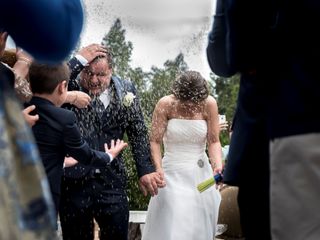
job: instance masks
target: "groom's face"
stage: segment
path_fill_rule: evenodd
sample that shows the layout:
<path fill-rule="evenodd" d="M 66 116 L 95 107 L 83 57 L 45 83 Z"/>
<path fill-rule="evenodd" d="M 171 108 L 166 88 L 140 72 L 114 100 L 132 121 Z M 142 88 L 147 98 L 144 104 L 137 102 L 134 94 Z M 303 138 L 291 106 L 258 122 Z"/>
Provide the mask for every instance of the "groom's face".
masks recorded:
<path fill-rule="evenodd" d="M 100 95 L 110 84 L 111 77 L 112 73 L 112 70 L 107 61 L 107 59 L 103 58 L 101 58 L 89 64 L 89 66 L 85 67 L 81 73 L 80 79 L 80 83 L 82 87 L 88 90 L 90 94 L 95 95 Z"/>

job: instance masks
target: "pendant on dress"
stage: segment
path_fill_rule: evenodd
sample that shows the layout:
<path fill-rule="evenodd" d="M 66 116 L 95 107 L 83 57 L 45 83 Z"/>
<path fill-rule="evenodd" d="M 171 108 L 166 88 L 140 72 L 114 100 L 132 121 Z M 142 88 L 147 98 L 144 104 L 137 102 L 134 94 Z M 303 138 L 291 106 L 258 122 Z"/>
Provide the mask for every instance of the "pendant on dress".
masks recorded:
<path fill-rule="evenodd" d="M 203 168 L 204 166 L 204 161 L 201 159 L 199 159 L 197 163 L 200 168 Z"/>

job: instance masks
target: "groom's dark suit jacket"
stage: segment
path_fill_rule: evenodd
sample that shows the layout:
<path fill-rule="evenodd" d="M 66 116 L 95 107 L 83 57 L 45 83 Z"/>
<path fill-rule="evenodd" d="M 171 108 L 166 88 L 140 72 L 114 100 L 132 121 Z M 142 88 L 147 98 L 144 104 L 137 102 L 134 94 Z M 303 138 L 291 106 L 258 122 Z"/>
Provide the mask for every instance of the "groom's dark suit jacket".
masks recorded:
<path fill-rule="evenodd" d="M 35 105 L 36 107 L 34 114 L 39 114 L 39 119 L 32 128 L 40 153 L 46 172 L 54 199 L 57 208 L 57 197 L 60 193 L 60 186 L 63 173 L 63 164 L 65 156 L 68 155 L 73 157 L 83 164 L 89 164 L 94 161 L 96 165 L 103 167 L 109 164 L 110 160 L 109 156 L 106 153 L 93 150 L 88 145 L 81 136 L 76 120 L 75 114 L 71 111 L 62 108 L 56 107 L 53 103 L 46 99 L 38 97 L 33 97 L 27 105 Z"/>
<path fill-rule="evenodd" d="M 84 109 L 70 108 L 76 114 L 82 135 L 91 147 L 97 150 L 104 149 L 104 143 L 110 144 L 112 139 L 123 139 L 126 132 L 136 166 L 139 177 L 155 171 L 150 158 L 150 149 L 149 145 L 148 132 L 144 122 L 143 114 L 137 97 L 130 106 L 123 105 L 123 99 L 127 93 L 132 93 L 137 96 L 136 90 L 130 81 L 123 80 L 113 76 L 109 87 L 111 92 L 111 98 L 109 106 L 104 110 L 102 115 L 98 114 L 95 108 L 91 105 Z M 105 186 L 105 192 L 125 194 L 126 183 L 127 177 L 125 169 L 125 163 L 120 154 L 107 168 L 100 168 L 93 164 L 86 166 L 78 163 L 75 167 L 65 168 L 65 176 L 68 178 L 76 178 L 89 177 L 97 172 L 101 173 Z M 85 90 L 80 87 L 76 78 L 83 68 L 83 67 L 75 57 L 68 62 L 71 70 L 71 79 L 69 83 L 69 90 Z"/>

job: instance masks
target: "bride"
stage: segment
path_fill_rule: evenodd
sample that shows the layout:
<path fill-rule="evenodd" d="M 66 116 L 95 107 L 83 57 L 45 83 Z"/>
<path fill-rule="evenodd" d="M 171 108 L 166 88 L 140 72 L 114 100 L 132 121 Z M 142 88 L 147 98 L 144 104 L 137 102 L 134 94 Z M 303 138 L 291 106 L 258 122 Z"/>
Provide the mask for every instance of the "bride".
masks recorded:
<path fill-rule="evenodd" d="M 142 240 L 214 240 L 221 196 L 214 186 L 201 193 L 197 189 L 198 184 L 222 171 L 221 146 L 219 141 L 218 108 L 214 98 L 210 96 L 206 80 L 196 71 L 188 71 L 178 76 L 173 85 L 173 94 L 161 98 L 157 104 L 153 114 L 150 145 L 152 157 L 157 171 L 163 175 L 167 186 L 159 190 L 159 194 L 150 200 L 146 222 L 142 236 Z M 161 146 L 162 140 L 164 145 L 164 155 L 162 159 Z M 209 159 L 206 154 L 206 146 L 208 151 Z"/>

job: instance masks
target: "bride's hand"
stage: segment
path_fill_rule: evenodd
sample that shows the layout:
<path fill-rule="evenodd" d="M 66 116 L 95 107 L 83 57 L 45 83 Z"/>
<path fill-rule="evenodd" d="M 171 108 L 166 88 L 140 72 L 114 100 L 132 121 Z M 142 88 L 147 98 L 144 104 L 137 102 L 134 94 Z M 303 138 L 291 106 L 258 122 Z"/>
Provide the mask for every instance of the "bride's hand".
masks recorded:
<path fill-rule="evenodd" d="M 147 196 L 148 192 L 151 196 L 157 195 L 158 193 L 158 188 L 156 178 L 154 177 L 159 175 L 155 172 L 151 172 L 153 173 L 146 174 L 141 177 L 140 177 L 139 181 L 139 185 L 142 192 L 144 196 Z"/>
<path fill-rule="evenodd" d="M 156 171 L 158 173 L 159 177 L 157 180 L 157 184 L 159 188 L 162 188 L 166 186 L 166 183 L 164 179 L 164 172 L 162 168 L 157 168 Z"/>
<path fill-rule="evenodd" d="M 220 189 L 222 187 L 223 183 L 223 167 L 221 166 L 217 166 L 215 167 L 213 173 L 214 171 L 214 176 L 221 175 L 222 178 L 221 181 L 216 182 L 215 185 L 216 189 Z"/>
<path fill-rule="evenodd" d="M 223 171 L 223 167 L 221 166 L 216 166 L 213 171 L 214 176 L 215 175 L 220 174 L 222 175 Z"/>

